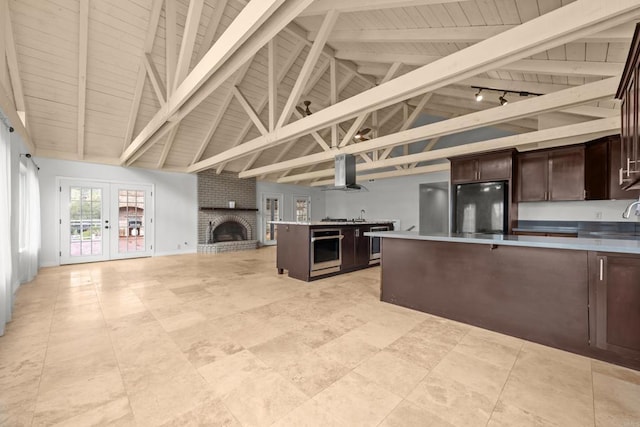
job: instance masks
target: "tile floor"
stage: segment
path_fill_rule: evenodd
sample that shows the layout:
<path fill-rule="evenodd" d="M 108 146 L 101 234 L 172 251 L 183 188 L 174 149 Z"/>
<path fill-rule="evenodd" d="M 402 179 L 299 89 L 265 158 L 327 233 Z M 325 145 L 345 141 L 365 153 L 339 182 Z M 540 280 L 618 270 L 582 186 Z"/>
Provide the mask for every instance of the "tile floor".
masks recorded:
<path fill-rule="evenodd" d="M 159 257 L 42 269 L 36 280 L 20 288 L 15 307 L 15 318 L 0 341 L 0 425 L 20 425 L 264 426 L 640 426 L 640 373 L 385 303 L 379 301 L 379 267 L 309 283 L 276 275 L 274 247 L 240 253 Z"/>

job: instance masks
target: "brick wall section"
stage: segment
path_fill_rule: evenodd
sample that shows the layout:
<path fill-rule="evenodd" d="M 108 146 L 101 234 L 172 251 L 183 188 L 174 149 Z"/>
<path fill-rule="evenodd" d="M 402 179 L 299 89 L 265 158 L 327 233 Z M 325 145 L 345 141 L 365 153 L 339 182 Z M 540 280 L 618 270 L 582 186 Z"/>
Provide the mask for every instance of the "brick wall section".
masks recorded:
<path fill-rule="evenodd" d="M 257 208 L 256 201 L 256 178 L 244 179 L 238 178 L 236 173 L 224 172 L 218 175 L 214 170 L 207 170 L 197 174 L 198 207 L 227 207 L 229 201 L 236 201 L 236 208 Z M 198 210 L 198 244 L 206 243 L 206 229 L 209 222 L 219 215 L 226 215 L 233 214 L 243 218 L 251 225 L 251 239 L 258 239 L 257 232 L 257 213 L 253 211 L 202 211 Z"/>

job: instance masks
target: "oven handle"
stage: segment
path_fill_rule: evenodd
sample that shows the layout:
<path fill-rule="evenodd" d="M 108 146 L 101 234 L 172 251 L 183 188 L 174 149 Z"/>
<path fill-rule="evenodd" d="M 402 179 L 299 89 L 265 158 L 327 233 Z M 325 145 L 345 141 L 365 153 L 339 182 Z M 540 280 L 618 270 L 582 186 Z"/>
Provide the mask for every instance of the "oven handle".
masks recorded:
<path fill-rule="evenodd" d="M 317 237 L 313 237 L 311 238 L 311 242 L 314 242 L 320 240 L 324 240 L 337 239 L 341 240 L 345 237 L 342 235 L 338 235 L 340 236 L 331 236 Z"/>

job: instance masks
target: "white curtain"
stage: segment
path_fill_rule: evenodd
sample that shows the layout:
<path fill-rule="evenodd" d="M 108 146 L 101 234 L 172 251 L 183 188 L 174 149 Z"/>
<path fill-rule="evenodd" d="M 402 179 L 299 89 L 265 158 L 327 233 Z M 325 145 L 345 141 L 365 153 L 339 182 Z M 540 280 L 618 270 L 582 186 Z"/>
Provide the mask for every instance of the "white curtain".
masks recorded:
<path fill-rule="evenodd" d="M 11 172 L 10 139 L 8 130 L 6 126 L 0 122 L 0 335 L 4 334 L 5 325 L 11 318 L 11 309 L 13 300 L 12 277 L 12 259 L 11 236 Z"/>
<path fill-rule="evenodd" d="M 21 283 L 31 281 L 36 276 L 38 269 L 38 261 L 41 244 L 40 213 L 40 195 L 38 174 L 38 170 L 33 161 L 25 157 L 21 158 L 21 174 L 20 197 L 21 202 L 19 222 L 20 232 L 19 240 L 20 278 Z"/>

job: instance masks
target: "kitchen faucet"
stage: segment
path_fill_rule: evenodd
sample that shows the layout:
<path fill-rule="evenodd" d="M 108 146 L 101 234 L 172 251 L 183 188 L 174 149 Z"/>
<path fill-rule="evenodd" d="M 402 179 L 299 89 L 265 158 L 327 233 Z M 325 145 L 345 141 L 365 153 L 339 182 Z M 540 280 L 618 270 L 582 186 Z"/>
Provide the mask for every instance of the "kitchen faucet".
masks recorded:
<path fill-rule="evenodd" d="M 361 209 L 360 214 L 360 220 L 363 220 L 364 218 L 364 214 L 366 213 L 364 209 Z"/>
<path fill-rule="evenodd" d="M 638 206 L 636 209 L 636 215 L 640 215 L 640 198 L 636 201 L 631 203 L 625 210 L 622 215 L 623 218 L 627 219 L 630 217 L 631 211 L 634 206 Z"/>

